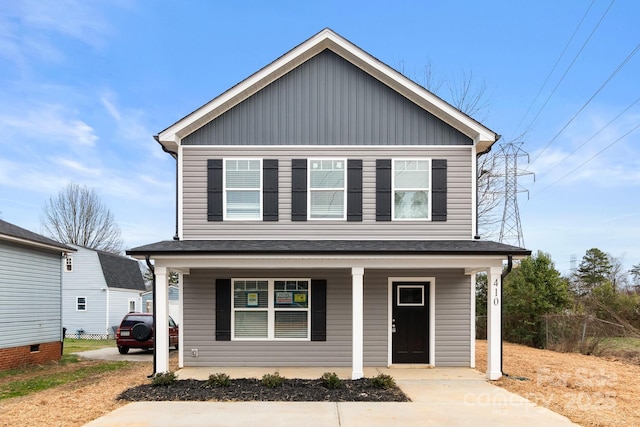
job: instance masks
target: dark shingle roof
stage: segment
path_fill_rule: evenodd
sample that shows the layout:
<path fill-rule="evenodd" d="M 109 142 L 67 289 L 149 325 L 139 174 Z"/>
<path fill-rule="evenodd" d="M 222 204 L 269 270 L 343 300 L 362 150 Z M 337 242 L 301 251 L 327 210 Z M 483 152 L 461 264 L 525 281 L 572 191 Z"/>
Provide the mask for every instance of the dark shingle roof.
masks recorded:
<path fill-rule="evenodd" d="M 104 276 L 107 286 L 113 288 L 130 289 L 146 291 L 143 278 L 137 261 L 132 259 L 109 253 L 101 251 L 96 251 L 101 264 Z"/>
<path fill-rule="evenodd" d="M 58 249 L 61 251 L 65 251 L 74 252 L 74 249 L 52 239 L 30 231 L 7 222 L 0 219 L 0 237 L 5 236 L 12 237 L 29 243 L 30 242 L 53 247 L 51 249 Z"/>
<path fill-rule="evenodd" d="M 336 254 L 391 254 L 456 255 L 505 255 L 526 256 L 532 254 L 529 250 L 496 242 L 477 240 L 445 240 L 423 241 L 377 240 L 184 240 L 182 241 L 163 241 L 134 248 L 127 251 L 129 255 L 153 255 L 224 254 L 284 254 L 288 253 L 321 254 L 331 253 Z"/>

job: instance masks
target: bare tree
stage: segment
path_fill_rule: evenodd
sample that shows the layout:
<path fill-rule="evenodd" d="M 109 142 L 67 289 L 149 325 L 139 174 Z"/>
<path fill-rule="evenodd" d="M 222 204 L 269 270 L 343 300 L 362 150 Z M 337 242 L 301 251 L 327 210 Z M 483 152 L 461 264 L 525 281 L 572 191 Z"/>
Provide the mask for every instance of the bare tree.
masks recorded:
<path fill-rule="evenodd" d="M 121 232 L 111 212 L 101 200 L 95 190 L 76 184 L 68 184 L 55 198 L 51 197 L 44 207 L 41 222 L 46 233 L 51 237 L 63 243 L 67 243 L 118 254 L 122 252 L 123 243 L 121 239 Z"/>
<path fill-rule="evenodd" d="M 489 104 L 486 81 L 478 82 L 474 77 L 473 72 L 462 72 L 462 79 L 444 79 L 435 72 L 432 61 L 428 59 L 423 71 L 422 83 L 427 90 L 439 96 L 443 85 L 447 88 L 449 93 L 448 102 L 462 112 L 477 119 L 481 116 L 485 118 Z M 486 237 L 493 236 L 499 230 L 500 218 L 496 209 L 502 202 L 501 194 L 503 182 L 501 176 L 501 165 L 496 164 L 496 157 L 490 152 L 480 156 L 477 160 L 477 213 L 479 233 Z"/>

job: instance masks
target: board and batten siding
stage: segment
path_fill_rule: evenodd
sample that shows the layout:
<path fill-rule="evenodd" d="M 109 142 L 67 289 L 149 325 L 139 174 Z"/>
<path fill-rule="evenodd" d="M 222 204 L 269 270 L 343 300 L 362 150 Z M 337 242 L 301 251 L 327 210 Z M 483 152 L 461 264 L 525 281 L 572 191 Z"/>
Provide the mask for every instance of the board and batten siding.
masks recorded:
<path fill-rule="evenodd" d="M 62 332 L 61 317 L 61 258 L 60 253 L 47 252 L 0 241 L 0 332 L 0 348 L 9 348 L 27 345 L 60 341 Z"/>
<path fill-rule="evenodd" d="M 473 145 L 473 140 L 351 63 L 329 50 L 325 50 L 279 78 L 275 81 L 182 139 L 182 145 L 337 145 Z"/>
<path fill-rule="evenodd" d="M 181 330 L 184 340 L 184 349 L 198 349 L 198 357 L 192 357 L 190 351 L 185 351 L 184 362 L 186 366 L 351 366 L 351 337 L 352 333 L 351 310 L 351 299 L 352 280 L 350 270 L 205 270 L 197 269 L 184 277 L 183 300 L 184 315 Z M 277 341 L 215 341 L 215 281 L 220 278 L 310 278 L 327 280 L 327 340 L 295 342 Z M 388 277 L 435 277 L 435 366 L 470 366 L 470 279 L 462 270 L 392 270 L 366 269 L 364 277 L 364 366 L 386 366 L 388 355 Z"/>
<path fill-rule="evenodd" d="M 462 146 L 448 147 L 357 147 L 333 147 L 328 152 L 326 147 L 217 147 L 191 146 L 182 148 L 182 220 L 183 224 L 182 235 L 184 240 L 228 239 L 233 240 L 286 239 L 317 239 L 319 235 L 324 239 L 428 239 L 432 240 L 459 239 L 469 239 L 473 236 L 472 199 L 472 165 L 475 160 L 471 147 Z M 278 191 L 279 211 L 279 221 L 207 221 L 207 158 L 235 158 L 239 157 L 250 158 L 278 159 L 279 179 Z M 376 221 L 376 158 L 426 158 L 447 160 L 447 221 Z M 334 158 L 361 159 L 363 163 L 362 174 L 363 221 L 359 222 L 340 220 L 323 220 L 291 221 L 291 161 L 295 158 Z"/>
<path fill-rule="evenodd" d="M 78 251 L 70 255 L 73 261 L 73 272 L 63 270 L 62 278 L 63 282 L 63 325 L 67 330 L 67 336 L 74 336 L 78 330 L 83 330 L 85 334 L 105 335 L 111 333 L 108 329 L 110 325 L 107 324 L 107 287 L 97 252 L 77 246 L 72 246 Z M 77 311 L 76 301 L 77 297 L 86 297 L 86 311 Z"/>

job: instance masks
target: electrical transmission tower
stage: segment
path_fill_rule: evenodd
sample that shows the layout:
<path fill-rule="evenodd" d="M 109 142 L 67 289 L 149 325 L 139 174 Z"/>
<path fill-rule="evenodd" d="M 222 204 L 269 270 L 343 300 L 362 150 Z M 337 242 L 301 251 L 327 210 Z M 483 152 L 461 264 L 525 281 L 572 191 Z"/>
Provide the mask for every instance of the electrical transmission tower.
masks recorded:
<path fill-rule="evenodd" d="M 518 205 L 518 193 L 527 192 L 529 191 L 520 187 L 518 183 L 518 177 L 533 174 L 533 173 L 519 169 L 518 162 L 520 158 L 526 158 L 528 164 L 529 158 L 528 154 L 521 147 L 523 143 L 510 143 L 500 145 L 500 152 L 496 154 L 497 160 L 502 160 L 504 163 L 504 173 L 497 176 L 504 176 L 504 206 L 499 241 L 521 247 L 525 246 Z"/>

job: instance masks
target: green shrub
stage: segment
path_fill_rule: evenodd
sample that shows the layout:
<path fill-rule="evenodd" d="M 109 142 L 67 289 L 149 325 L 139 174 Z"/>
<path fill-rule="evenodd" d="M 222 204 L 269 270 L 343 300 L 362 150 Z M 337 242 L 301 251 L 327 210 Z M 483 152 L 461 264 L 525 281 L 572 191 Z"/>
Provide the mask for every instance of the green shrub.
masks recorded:
<path fill-rule="evenodd" d="M 168 386 L 173 384 L 177 381 L 177 377 L 175 373 L 168 371 L 161 373 L 156 373 L 152 378 L 152 386 Z"/>
<path fill-rule="evenodd" d="M 389 375 L 380 373 L 375 377 L 370 379 L 369 383 L 371 387 L 382 389 L 388 389 L 392 388 L 396 386 L 395 380 Z"/>
<path fill-rule="evenodd" d="M 210 387 L 229 387 L 231 384 L 231 380 L 228 374 L 222 373 L 218 373 L 214 374 L 210 374 L 205 386 Z"/>
<path fill-rule="evenodd" d="M 329 389 L 336 389 L 342 387 L 342 381 L 337 375 L 334 371 L 333 373 L 326 372 L 322 375 L 321 379 L 323 386 Z"/>
<path fill-rule="evenodd" d="M 285 378 L 280 375 L 278 371 L 273 374 L 267 374 L 263 375 L 262 380 L 261 379 L 262 384 L 269 388 L 275 388 L 281 386 Z"/>

